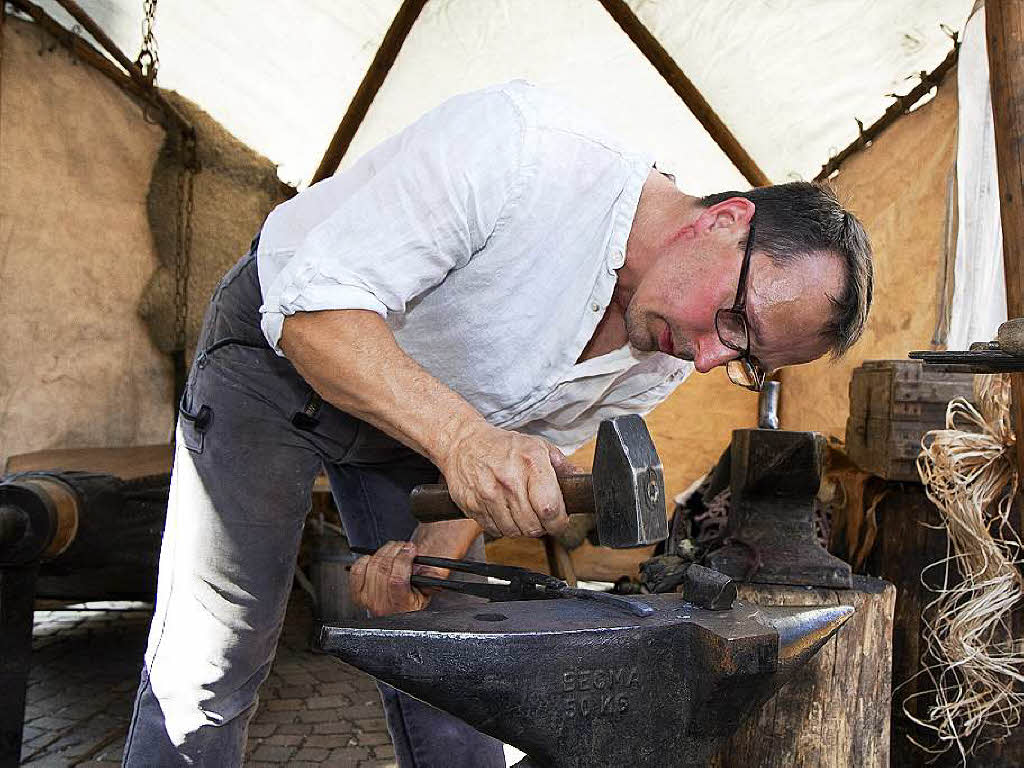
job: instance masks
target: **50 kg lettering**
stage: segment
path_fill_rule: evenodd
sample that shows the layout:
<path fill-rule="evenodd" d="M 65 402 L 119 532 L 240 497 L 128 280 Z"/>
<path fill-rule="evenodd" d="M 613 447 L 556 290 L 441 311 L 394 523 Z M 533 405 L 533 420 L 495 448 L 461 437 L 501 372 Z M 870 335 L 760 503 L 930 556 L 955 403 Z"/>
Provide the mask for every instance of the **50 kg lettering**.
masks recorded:
<path fill-rule="evenodd" d="M 565 714 L 569 717 L 584 717 L 615 716 L 623 714 L 628 710 L 629 702 L 627 694 L 622 692 L 603 695 L 598 693 L 590 694 L 581 694 L 566 696 L 564 701 L 565 707 Z"/>

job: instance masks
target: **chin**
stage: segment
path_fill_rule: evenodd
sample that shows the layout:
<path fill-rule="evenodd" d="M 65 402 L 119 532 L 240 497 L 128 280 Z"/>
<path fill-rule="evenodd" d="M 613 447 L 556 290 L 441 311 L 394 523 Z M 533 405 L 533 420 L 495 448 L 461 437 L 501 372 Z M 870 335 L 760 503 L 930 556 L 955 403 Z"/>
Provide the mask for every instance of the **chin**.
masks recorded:
<path fill-rule="evenodd" d="M 642 335 L 638 338 L 631 333 L 628 337 L 630 346 L 634 349 L 641 352 L 653 352 L 660 351 L 659 346 L 654 338 L 648 334 Z"/>
<path fill-rule="evenodd" d="M 660 351 L 657 337 L 651 330 L 646 317 L 639 321 L 635 318 L 634 313 L 629 311 L 632 308 L 631 304 L 624 315 L 624 319 L 629 347 L 641 352 L 649 352 Z"/>

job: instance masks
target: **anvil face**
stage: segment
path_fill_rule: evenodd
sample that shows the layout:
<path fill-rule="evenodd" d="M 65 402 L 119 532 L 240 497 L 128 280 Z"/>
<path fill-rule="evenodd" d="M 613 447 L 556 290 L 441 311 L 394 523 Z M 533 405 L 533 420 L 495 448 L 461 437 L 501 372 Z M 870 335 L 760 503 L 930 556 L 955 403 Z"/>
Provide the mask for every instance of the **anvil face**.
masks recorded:
<path fill-rule="evenodd" d="M 749 712 L 769 698 L 854 612 L 849 606 L 763 608 L 737 602 L 731 610 L 712 611 L 696 608 L 676 594 L 636 597 L 656 610 L 644 619 L 589 601 L 559 600 L 500 603 L 429 613 L 413 613 L 323 628 L 320 641 L 322 649 L 413 696 L 457 716 L 478 729 L 521 749 L 537 764 L 557 768 L 702 766 Z"/>

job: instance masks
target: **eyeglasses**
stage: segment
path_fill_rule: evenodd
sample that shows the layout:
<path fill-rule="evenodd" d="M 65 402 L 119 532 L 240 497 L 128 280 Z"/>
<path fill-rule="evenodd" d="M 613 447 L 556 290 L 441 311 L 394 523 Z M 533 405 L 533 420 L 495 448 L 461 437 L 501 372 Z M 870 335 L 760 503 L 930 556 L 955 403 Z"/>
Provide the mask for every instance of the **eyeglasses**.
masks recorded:
<path fill-rule="evenodd" d="M 754 215 L 751 216 L 735 301 L 732 309 L 720 309 L 716 312 L 715 321 L 716 330 L 721 341 L 725 346 L 740 353 L 739 357 L 727 363 L 726 370 L 730 380 L 737 385 L 755 391 L 761 391 L 766 377 L 765 372 L 756 358 L 750 355 L 750 342 L 749 323 L 745 314 L 746 285 L 750 264 L 755 231 Z"/>

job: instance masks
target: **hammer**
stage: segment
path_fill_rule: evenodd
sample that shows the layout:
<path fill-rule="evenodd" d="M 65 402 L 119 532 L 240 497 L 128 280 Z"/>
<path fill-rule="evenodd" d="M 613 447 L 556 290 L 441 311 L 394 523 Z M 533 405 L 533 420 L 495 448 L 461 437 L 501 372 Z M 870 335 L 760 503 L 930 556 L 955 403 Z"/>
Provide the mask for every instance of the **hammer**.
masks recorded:
<path fill-rule="evenodd" d="M 568 514 L 595 514 L 600 545 L 616 548 L 638 547 L 662 541 L 668 537 L 663 468 L 645 423 L 639 415 L 631 414 L 602 421 L 596 441 L 593 473 L 559 477 L 558 481 Z M 410 496 L 412 514 L 421 523 L 463 518 L 465 514 L 454 504 L 446 485 L 422 485 L 415 488 Z"/>

